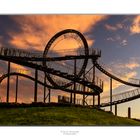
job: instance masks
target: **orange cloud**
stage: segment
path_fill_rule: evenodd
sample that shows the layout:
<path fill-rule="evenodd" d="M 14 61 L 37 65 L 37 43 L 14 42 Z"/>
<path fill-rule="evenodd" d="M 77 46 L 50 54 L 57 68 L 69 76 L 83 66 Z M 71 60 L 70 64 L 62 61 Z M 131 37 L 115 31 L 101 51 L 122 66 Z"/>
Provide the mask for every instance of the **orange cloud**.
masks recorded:
<path fill-rule="evenodd" d="M 17 69 L 21 69 L 25 70 L 26 68 L 23 66 L 16 64 L 12 63 L 11 66 L 11 68 L 17 70 Z"/>
<path fill-rule="evenodd" d="M 120 67 L 123 71 L 123 69 L 128 69 L 132 70 L 140 66 L 140 65 L 136 60 L 132 59 L 127 63 L 123 64 L 119 64 L 116 66 L 119 70 Z"/>
<path fill-rule="evenodd" d="M 137 74 L 137 72 L 135 71 L 131 71 L 133 72 L 126 73 L 123 78 L 124 80 L 128 81 L 128 79 L 134 78 Z"/>
<path fill-rule="evenodd" d="M 29 16 L 16 16 L 12 18 L 20 25 L 22 32 L 18 33 L 14 32 L 10 32 L 9 34 L 11 37 L 11 41 L 10 39 L 9 43 L 19 48 L 25 49 L 29 49 L 44 50 L 44 48 L 49 39 L 56 33 L 62 30 L 69 28 L 75 29 L 83 33 L 87 32 L 99 22 L 107 18 L 107 16 L 101 15 L 33 15 Z M 93 41 L 89 39 L 87 40 L 90 46 L 91 45 L 93 44 Z M 67 46 L 68 49 L 71 46 Z"/>
<path fill-rule="evenodd" d="M 31 73 L 30 69 L 29 69 L 26 67 L 13 63 L 11 63 L 11 72 L 16 72 L 24 74 L 31 75 Z M 19 78 L 23 80 L 24 78 L 25 77 L 21 77 Z"/>
<path fill-rule="evenodd" d="M 133 22 L 130 28 L 130 32 L 133 34 L 135 34 L 140 33 L 140 16 L 136 16 L 136 18 L 134 18 Z"/>
<path fill-rule="evenodd" d="M 120 77 L 124 77 L 128 72 L 132 72 L 135 71 L 135 68 L 138 68 L 140 65 L 138 62 L 137 58 L 130 58 L 130 59 L 127 63 L 113 62 L 112 63 L 110 66 L 105 66 L 105 69 L 115 75 Z"/>
<path fill-rule="evenodd" d="M 130 62 L 132 63 L 125 64 L 125 68 L 126 67 L 132 70 L 132 69 L 136 68 L 140 66 L 140 64 L 136 62 Z"/>
<path fill-rule="evenodd" d="M 27 75 L 31 74 L 31 71 L 27 68 L 23 66 L 13 63 L 11 63 L 11 67 L 12 71 L 21 73 L 25 74 L 29 74 Z"/>

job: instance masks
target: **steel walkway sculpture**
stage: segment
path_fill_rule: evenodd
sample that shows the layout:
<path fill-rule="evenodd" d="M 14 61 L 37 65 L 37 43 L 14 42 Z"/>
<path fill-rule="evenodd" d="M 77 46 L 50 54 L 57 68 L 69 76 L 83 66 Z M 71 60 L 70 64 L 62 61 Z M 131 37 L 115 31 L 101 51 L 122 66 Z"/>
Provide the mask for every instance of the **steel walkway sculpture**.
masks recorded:
<path fill-rule="evenodd" d="M 0 48 L 0 60 L 7 61 L 8 63 L 8 72 L 3 74 L 0 78 L 0 84 L 7 77 L 7 89 L 6 102 L 9 102 L 9 94 L 10 76 L 19 76 L 27 78 L 35 82 L 34 91 L 34 102 L 37 102 L 38 88 L 38 84 L 44 86 L 44 97 L 43 101 L 45 102 L 48 96 L 50 102 L 50 95 L 51 97 L 50 91 L 51 89 L 60 90 L 70 93 L 70 98 L 69 96 L 70 103 L 76 103 L 76 94 L 80 94 L 83 95 L 83 105 L 87 104 L 85 100 L 88 96 L 93 97 L 92 103 L 95 104 L 95 96 L 99 97 L 98 98 L 98 107 L 110 106 L 112 110 L 112 105 L 118 104 L 130 101 L 139 98 L 140 96 L 139 90 L 140 84 L 133 83 L 125 81 L 110 73 L 98 62 L 98 58 L 101 57 L 101 51 L 97 49 L 89 49 L 88 44 L 84 36 L 79 32 L 72 29 L 68 29 L 61 31 L 54 35 L 47 44 L 43 53 L 39 52 L 36 53 L 18 49 L 10 48 Z M 100 104 L 100 95 L 103 91 L 103 81 L 96 76 L 95 72 L 95 68 L 96 68 L 110 78 L 110 97 L 105 97 L 110 99 L 111 101 Z M 53 51 L 53 49 L 60 41 L 70 38 L 76 41 L 80 44 L 78 49 L 72 50 L 57 50 L 57 52 Z M 112 95 L 112 79 L 129 86 L 137 87 L 137 89 L 116 95 Z M 34 76 L 29 76 L 29 75 L 17 72 L 10 72 L 10 66 L 11 62 L 17 64 L 31 68 L 36 71 Z M 87 70 L 87 66 L 90 59 L 92 63 L 91 69 Z M 44 81 L 40 81 L 38 78 L 39 76 L 43 77 Z M 47 87 L 49 92 L 46 97 L 46 89 Z M 40 75 L 38 71 L 41 71 L 45 74 Z M 16 90 L 18 85 L 18 79 L 16 82 Z M 16 97 L 15 101 L 17 101 L 17 95 Z M 72 63 L 66 63 L 70 61 Z M 139 94 L 133 94 L 137 92 Z M 69 52 L 66 54 L 64 53 Z M 65 44 L 68 45 L 70 44 Z M 17 90 L 16 93 L 17 94 Z"/>

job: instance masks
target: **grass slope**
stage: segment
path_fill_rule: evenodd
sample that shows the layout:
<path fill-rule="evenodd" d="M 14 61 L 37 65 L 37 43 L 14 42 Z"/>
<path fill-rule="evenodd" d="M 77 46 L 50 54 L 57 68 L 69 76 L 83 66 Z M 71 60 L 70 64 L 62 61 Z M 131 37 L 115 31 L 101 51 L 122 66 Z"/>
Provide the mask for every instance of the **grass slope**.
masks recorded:
<path fill-rule="evenodd" d="M 44 126 L 42 125 L 49 126 L 75 126 L 91 126 L 98 125 L 96 126 L 102 125 L 104 126 L 109 125 L 113 126 L 130 125 L 140 125 L 140 122 L 133 120 L 125 118 L 119 117 L 114 116 L 112 113 L 110 113 L 95 109 L 82 107 L 30 107 L 24 108 L 18 107 L 20 108 L 0 108 L 0 125 L 3 126 L 20 126 Z"/>

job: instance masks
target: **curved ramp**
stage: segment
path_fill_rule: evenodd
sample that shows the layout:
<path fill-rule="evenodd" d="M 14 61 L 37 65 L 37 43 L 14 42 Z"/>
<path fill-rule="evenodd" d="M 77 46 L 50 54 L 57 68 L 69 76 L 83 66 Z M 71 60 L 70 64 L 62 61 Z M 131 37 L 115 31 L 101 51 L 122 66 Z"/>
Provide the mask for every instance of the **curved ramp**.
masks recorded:
<path fill-rule="evenodd" d="M 119 104 L 134 100 L 140 98 L 140 88 L 135 89 L 131 90 L 118 94 L 112 96 L 112 101 L 113 99 L 112 103 L 110 102 L 103 103 L 99 106 L 102 107 L 106 107 L 112 105 Z M 109 99 L 109 95 L 108 97 L 104 97 L 107 98 Z"/>
<path fill-rule="evenodd" d="M 59 89 L 70 93 L 72 92 L 75 93 L 80 94 L 84 95 L 82 94 L 89 95 L 96 95 L 96 92 L 92 90 L 89 88 L 88 88 L 83 92 L 82 88 L 80 87 L 75 90 L 75 92 L 72 88 L 68 87 L 70 88 L 58 88 L 47 84 L 39 80 L 37 80 L 37 83 L 43 86 L 46 86 L 47 88 L 54 89 Z M 34 81 L 35 81 L 35 78 L 31 76 L 24 74 L 16 72 L 12 72 L 11 71 L 10 76 L 17 76 L 17 75 L 31 80 Z M 6 78 L 8 77 L 8 74 L 5 74 L 1 76 L 0 79 L 0 83 Z"/>
<path fill-rule="evenodd" d="M 140 85 L 138 84 L 132 83 L 125 81 L 110 73 L 106 70 L 99 64 L 97 62 L 93 62 L 95 65 L 97 69 L 98 69 L 103 73 L 109 77 L 123 84 L 130 86 L 136 87 L 140 87 Z"/>

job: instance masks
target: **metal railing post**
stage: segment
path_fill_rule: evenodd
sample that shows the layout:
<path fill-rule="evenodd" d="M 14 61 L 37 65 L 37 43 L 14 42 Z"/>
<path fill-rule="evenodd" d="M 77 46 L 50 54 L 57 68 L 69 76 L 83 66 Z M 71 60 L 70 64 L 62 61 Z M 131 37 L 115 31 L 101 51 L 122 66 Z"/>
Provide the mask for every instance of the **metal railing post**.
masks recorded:
<path fill-rule="evenodd" d="M 7 96 L 6 101 L 8 104 L 9 100 L 9 94 L 10 82 L 10 61 L 8 61 L 8 71 L 7 84 Z"/>

